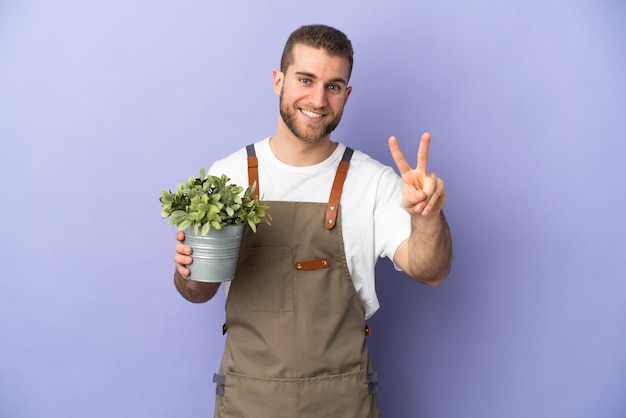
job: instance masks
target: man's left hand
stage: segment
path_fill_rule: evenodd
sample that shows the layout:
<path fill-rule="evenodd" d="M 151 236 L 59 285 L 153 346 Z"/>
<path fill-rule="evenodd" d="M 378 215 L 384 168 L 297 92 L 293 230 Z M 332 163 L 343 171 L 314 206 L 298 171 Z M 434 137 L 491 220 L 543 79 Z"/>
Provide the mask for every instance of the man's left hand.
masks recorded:
<path fill-rule="evenodd" d="M 389 147 L 393 158 L 398 168 L 401 175 L 403 184 L 402 186 L 403 194 L 402 203 L 406 210 L 412 215 L 418 215 L 427 216 L 433 214 L 438 215 L 444 206 L 446 199 L 446 193 L 443 180 L 439 178 L 433 173 L 427 171 L 428 156 L 431 137 L 430 133 L 424 133 L 421 138 L 417 156 L 417 168 L 412 168 L 407 161 L 401 149 L 395 136 L 389 137 Z"/>

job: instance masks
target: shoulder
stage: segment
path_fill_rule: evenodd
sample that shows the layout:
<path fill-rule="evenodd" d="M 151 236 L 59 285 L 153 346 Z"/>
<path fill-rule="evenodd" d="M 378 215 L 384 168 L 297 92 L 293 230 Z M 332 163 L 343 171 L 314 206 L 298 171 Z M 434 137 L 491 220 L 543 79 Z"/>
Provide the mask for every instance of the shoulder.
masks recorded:
<path fill-rule="evenodd" d="M 350 163 L 350 167 L 348 171 L 348 177 L 363 179 L 364 177 L 370 179 L 376 178 L 380 181 L 390 181 L 395 182 L 400 179 L 398 175 L 393 168 L 381 162 L 361 151 L 355 149 Z"/>
<path fill-rule="evenodd" d="M 248 145 L 247 145 L 240 148 L 228 155 L 215 161 L 213 165 L 235 162 L 239 161 L 243 159 L 247 158 L 247 149 Z M 257 154 L 260 152 L 264 152 L 267 147 L 268 139 L 266 139 L 249 144 L 253 146 Z"/>
<path fill-rule="evenodd" d="M 228 155 L 215 161 L 209 170 L 210 174 L 218 176 L 225 174 L 231 179 L 233 183 L 242 185 L 248 183 L 247 172 L 247 153 L 246 146 L 240 148 Z M 267 139 L 254 143 L 257 154 L 261 148 L 262 149 Z"/>

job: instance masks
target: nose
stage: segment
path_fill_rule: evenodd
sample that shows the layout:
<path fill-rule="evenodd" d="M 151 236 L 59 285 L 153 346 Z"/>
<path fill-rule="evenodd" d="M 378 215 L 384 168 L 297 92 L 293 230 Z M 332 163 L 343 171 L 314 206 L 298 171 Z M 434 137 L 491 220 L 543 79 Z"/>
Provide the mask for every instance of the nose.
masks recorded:
<path fill-rule="evenodd" d="M 321 108 L 326 107 L 328 103 L 327 96 L 327 90 L 326 86 L 322 85 L 317 85 L 311 92 L 310 97 L 311 105 L 317 108 Z"/>

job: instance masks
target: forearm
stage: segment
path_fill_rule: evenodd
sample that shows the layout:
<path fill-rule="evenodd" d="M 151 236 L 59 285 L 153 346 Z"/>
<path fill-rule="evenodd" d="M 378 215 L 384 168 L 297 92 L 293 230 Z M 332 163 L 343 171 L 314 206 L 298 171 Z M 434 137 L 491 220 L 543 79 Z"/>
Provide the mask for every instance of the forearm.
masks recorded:
<path fill-rule="evenodd" d="M 215 283 L 211 282 L 201 282 L 188 279 L 184 277 L 176 270 L 174 276 L 174 284 L 179 293 L 187 300 L 194 303 L 202 303 L 211 299 L 215 295 L 220 284 L 219 282 Z"/>
<path fill-rule="evenodd" d="M 432 285 L 436 285 L 442 282 L 447 276 L 450 270 L 452 261 L 452 240 L 449 226 L 442 211 L 437 217 L 435 214 L 427 216 L 412 215 L 412 232 L 408 242 L 408 268 L 406 273 L 417 281 Z"/>

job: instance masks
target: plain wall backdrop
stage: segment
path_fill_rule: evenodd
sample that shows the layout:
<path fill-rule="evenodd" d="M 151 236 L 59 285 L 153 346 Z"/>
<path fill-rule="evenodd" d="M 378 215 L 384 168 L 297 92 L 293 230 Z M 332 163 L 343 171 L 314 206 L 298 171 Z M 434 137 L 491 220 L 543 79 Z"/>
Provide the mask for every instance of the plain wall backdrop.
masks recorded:
<path fill-rule="evenodd" d="M 377 287 L 383 308 L 370 320 L 372 360 L 381 373 L 381 404 L 385 417 L 466 418 L 617 418 L 626 416 L 626 274 L 624 156 L 626 149 L 626 5 L 619 1 L 462 0 L 270 2 L 237 1 L 3 0 L 0 4 L 0 267 L 0 416 L 5 418 L 212 417 L 214 387 L 211 381 L 222 354 L 223 293 L 207 304 L 195 305 L 183 300 L 172 286 L 174 231 L 160 216 L 159 193 L 238 148 L 274 133 L 279 102 L 271 87 L 271 70 L 277 67 L 287 34 L 302 24 L 327 23 L 347 32 L 356 50 L 352 93 L 342 123 L 332 137 L 391 165 L 387 136 L 397 135 L 407 156 L 414 163 L 420 134 L 433 132 L 429 168 L 445 180 L 449 195 L 446 213 L 453 231 L 456 258 L 447 282 L 436 288 L 415 284 L 382 259 L 377 268 Z"/>

